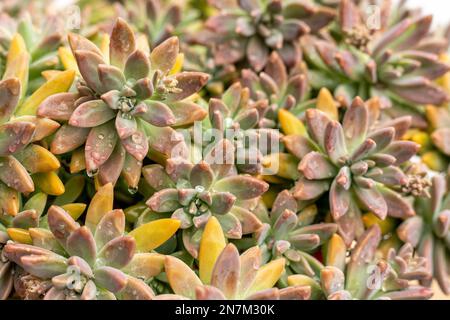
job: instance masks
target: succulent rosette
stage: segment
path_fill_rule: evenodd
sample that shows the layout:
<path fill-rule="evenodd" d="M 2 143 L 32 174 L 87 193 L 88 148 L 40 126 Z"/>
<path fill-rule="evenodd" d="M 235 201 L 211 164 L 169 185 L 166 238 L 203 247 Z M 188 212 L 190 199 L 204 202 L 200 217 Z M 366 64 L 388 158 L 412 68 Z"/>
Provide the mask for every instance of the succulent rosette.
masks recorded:
<path fill-rule="evenodd" d="M 301 104 L 308 98 L 309 88 L 306 71 L 303 65 L 299 65 L 288 73 L 288 71 L 279 54 L 274 51 L 268 59 L 267 63 L 263 71 L 257 74 L 251 69 L 246 69 L 242 70 L 241 80 L 244 87 L 250 88 L 250 99 L 259 105 L 259 116 L 258 127 L 263 128 L 278 128 L 278 111 L 281 109 L 291 110 L 292 109 L 299 109 Z"/>
<path fill-rule="evenodd" d="M 190 160 L 181 158 L 168 159 L 165 170 L 161 165 L 148 165 L 143 168 L 143 175 L 149 185 L 157 191 L 146 202 L 150 209 L 156 212 L 169 213 L 171 217 L 180 220 L 183 231 L 183 242 L 186 249 L 192 256 L 197 257 L 199 241 L 205 225 L 212 216 L 216 217 L 221 224 L 227 238 L 238 239 L 244 234 L 248 234 L 257 230 L 262 224 L 251 211 L 257 203 L 258 199 L 268 188 L 267 183 L 249 175 L 237 174 L 234 162 L 234 148 L 229 140 L 221 140 L 212 146 L 202 161 L 194 164 Z"/>
<path fill-rule="evenodd" d="M 364 231 L 361 218 L 361 209 L 369 210 L 383 220 L 387 215 L 401 219 L 415 214 L 410 204 L 399 193 L 401 186 L 408 185 L 408 178 L 399 165 L 409 160 L 418 150 L 418 145 L 414 142 L 398 140 L 410 125 L 411 117 L 404 117 L 388 122 L 378 123 L 379 104 L 376 100 L 365 103 L 358 96 L 347 109 L 342 119 L 337 118 L 338 113 L 334 112 L 326 113 L 318 109 L 308 109 L 305 114 L 306 134 L 287 135 L 282 139 L 288 151 L 300 160 L 298 164 L 299 175 L 292 192 L 295 199 L 302 201 L 313 201 L 328 192 L 331 217 L 338 223 L 340 232 L 348 245 Z"/>
<path fill-rule="evenodd" d="M 38 283 L 43 290 L 40 297 L 46 300 L 63 300 L 67 299 L 96 300 L 124 299 L 143 300 L 153 299 L 154 291 L 144 282 L 161 272 L 162 256 L 150 251 L 164 242 L 177 230 L 179 223 L 168 219 L 151 224 L 146 224 L 125 235 L 125 215 L 121 209 L 112 210 L 113 196 L 112 184 L 107 184 L 96 193 L 89 206 L 84 226 L 80 226 L 71 214 L 62 207 L 53 205 L 49 209 L 46 216 L 48 228 L 32 228 L 28 230 L 31 244 L 12 242 L 5 244 L 4 255 L 23 269 L 24 273 L 20 274 L 17 284 L 21 286 L 20 290 L 25 297 L 37 288 L 26 284 Z M 162 227 L 166 228 L 164 234 L 156 235 L 155 231 Z"/>
<path fill-rule="evenodd" d="M 327 246 L 326 255 L 326 265 L 320 271 L 320 275 L 316 278 L 303 275 L 293 275 L 288 277 L 288 285 L 310 286 L 312 299 L 343 300 L 410 300 L 429 299 L 434 293 L 428 288 L 414 284 L 414 280 L 421 280 L 430 276 L 425 267 L 426 258 L 415 256 L 411 245 L 407 244 L 403 246 L 397 251 L 391 247 L 386 257 L 381 257 L 376 252 L 381 239 L 381 232 L 379 227 L 375 225 L 364 232 L 359 238 L 355 247 L 350 253 L 350 257 L 346 258 L 347 251 L 343 240 L 337 233 L 331 238 Z"/>
<path fill-rule="evenodd" d="M 277 148 L 279 144 L 280 135 L 278 130 L 257 127 L 268 106 L 267 100 L 263 99 L 255 102 L 250 99 L 249 88 L 244 88 L 238 81 L 226 90 L 220 99 L 212 97 L 209 101 L 209 123 L 206 124 L 208 131 L 209 127 L 217 131 L 211 135 L 211 140 L 221 138 L 229 140 L 234 146 L 236 152 L 235 157 L 236 166 L 240 172 L 251 174 L 261 174 L 263 169 L 261 162 L 264 156 L 273 152 L 272 148 Z M 216 138 L 216 132 L 221 135 Z M 209 144 L 213 141 L 207 141 Z"/>
<path fill-rule="evenodd" d="M 193 38 L 193 40 L 212 47 L 215 62 L 219 65 L 242 63 L 249 66 L 257 72 L 261 71 L 265 66 L 272 51 L 277 51 L 281 56 L 288 67 L 294 67 L 301 59 L 301 51 L 297 41 L 304 34 L 318 31 L 329 23 L 335 16 L 334 10 L 324 7 L 314 5 L 312 2 L 300 1 L 261 0 L 256 1 L 240 0 L 238 1 L 212 1 L 213 5 L 217 7 L 219 11 L 217 15 L 211 16 L 205 23 L 205 29 L 198 38 Z"/>
<path fill-rule="evenodd" d="M 194 22 L 198 15 L 198 13 L 190 8 L 185 0 L 178 1 L 152 0 L 140 0 L 136 1 L 125 1 L 124 8 L 126 15 L 128 21 L 132 21 L 137 30 L 146 36 L 152 49 L 172 36 L 183 36 L 188 30 L 190 24 Z"/>
<path fill-rule="evenodd" d="M 431 104 L 440 105 L 449 99 L 448 94 L 432 81 L 449 71 L 449 66 L 439 60 L 438 53 L 446 49 L 447 43 L 445 39 L 437 40 L 429 34 L 432 18 L 428 16 L 422 17 L 416 15 L 399 20 L 397 24 L 390 25 L 391 8 L 388 1 L 384 1 L 380 25 L 374 26 L 373 18 L 365 16 L 367 6 L 363 4 L 359 6 L 350 0 L 340 1 L 338 27 L 335 38 L 315 39 L 306 36 L 302 40 L 302 46 L 306 59 L 311 67 L 308 72 L 311 85 L 316 88 L 327 87 L 334 90 L 335 97 L 344 105 L 349 105 L 354 96 L 358 95 L 365 99 L 378 96 L 386 114 L 394 118 L 403 115 L 412 115 L 413 126 L 424 128 L 426 124 L 420 105 Z"/>
<path fill-rule="evenodd" d="M 416 198 L 416 209 L 417 215 L 406 220 L 398 227 L 397 232 L 400 239 L 416 248 L 420 255 L 426 258 L 426 269 L 430 276 L 422 281 L 423 285 L 430 286 L 432 278 L 436 279 L 441 289 L 445 294 L 449 294 L 450 290 L 450 280 L 448 271 L 449 261 L 449 230 L 450 198 L 445 178 L 441 175 L 437 175 L 432 178 L 432 185 L 430 189 L 430 198 Z"/>
<path fill-rule="evenodd" d="M 187 125 L 206 116 L 206 111 L 192 101 L 184 99 L 197 92 L 206 82 L 208 77 L 205 73 L 185 72 L 171 75 L 170 72 L 176 63 L 178 55 L 178 38 L 170 38 L 154 49 L 150 55 L 138 48 L 132 31 L 125 21 L 118 19 L 112 31 L 109 48 L 109 61 L 93 43 L 83 37 L 72 34 L 68 38 L 82 78 L 77 87 L 77 91 L 51 96 L 39 106 L 38 115 L 66 122 L 56 134 L 51 144 L 51 151 L 55 154 L 63 154 L 74 150 L 84 145 L 85 168 L 88 174 L 92 176 L 98 174 L 101 183 L 115 182 L 122 173 L 130 187 L 135 188 L 139 179 L 143 160 L 149 152 L 149 148 L 166 155 L 170 154 L 170 138 L 175 131 L 168 126 Z"/>
<path fill-rule="evenodd" d="M 313 277 L 318 274 L 323 266 L 321 262 L 314 256 L 336 231 L 338 227 L 335 223 L 315 223 L 318 219 L 318 209 L 316 205 L 311 205 L 307 206 L 296 200 L 288 190 L 283 190 L 277 196 L 270 211 L 261 204 L 255 212 L 256 216 L 261 220 L 262 225 L 253 235 L 253 241 L 249 241 L 248 238 L 242 241 L 242 245 L 258 245 L 261 251 L 263 263 L 283 257 L 286 262 L 285 272 L 279 281 L 287 287 L 286 277 L 293 274 L 305 274 Z M 239 243 L 239 239 L 235 242 Z"/>
<path fill-rule="evenodd" d="M 166 299 L 221 300 L 231 300 L 240 299 L 257 300 L 277 299 L 305 300 L 310 297 L 310 288 L 306 286 L 295 286 L 288 288 L 280 289 L 273 287 L 284 271 L 285 260 L 282 258 L 263 264 L 261 250 L 256 246 L 245 251 L 240 255 L 238 249 L 232 244 L 227 244 L 218 220 L 214 216 L 208 222 L 201 240 L 198 261 L 198 275 L 187 265 L 177 257 L 166 256 L 164 264 L 168 282 L 174 294 L 157 295 L 156 299 Z"/>

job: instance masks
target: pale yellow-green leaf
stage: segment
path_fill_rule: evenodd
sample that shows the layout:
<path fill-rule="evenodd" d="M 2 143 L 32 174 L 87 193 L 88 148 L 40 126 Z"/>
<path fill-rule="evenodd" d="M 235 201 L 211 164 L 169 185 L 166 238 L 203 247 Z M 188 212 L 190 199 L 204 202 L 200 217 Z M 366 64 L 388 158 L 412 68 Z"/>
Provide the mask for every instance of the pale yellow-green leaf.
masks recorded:
<path fill-rule="evenodd" d="M 272 288 L 276 283 L 279 279 L 284 271 L 285 263 L 285 258 L 280 258 L 269 262 L 258 269 L 256 276 L 252 285 L 247 292 L 247 296 L 259 291 Z"/>

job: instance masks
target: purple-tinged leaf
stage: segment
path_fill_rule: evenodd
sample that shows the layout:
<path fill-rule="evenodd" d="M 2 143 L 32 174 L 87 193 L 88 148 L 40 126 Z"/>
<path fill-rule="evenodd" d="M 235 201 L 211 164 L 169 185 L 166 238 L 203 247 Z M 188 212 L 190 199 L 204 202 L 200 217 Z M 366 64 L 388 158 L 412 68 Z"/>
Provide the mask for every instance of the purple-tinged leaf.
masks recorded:
<path fill-rule="evenodd" d="M 132 155 L 137 161 L 141 161 L 146 157 L 149 147 L 148 141 L 147 138 L 143 132 L 138 130 L 133 134 L 131 136 L 124 140 L 122 140 L 122 143 L 128 153 Z"/>
<path fill-rule="evenodd" d="M 109 107 L 106 103 L 101 100 L 91 100 L 82 104 L 75 109 L 71 116 L 69 121 L 69 125 L 76 127 L 96 127 L 101 125 L 116 117 L 116 112 Z"/>
<path fill-rule="evenodd" d="M 293 190 L 293 196 L 298 200 L 311 200 L 317 198 L 329 189 L 329 181 L 317 180 L 309 180 L 303 177 L 301 177 L 296 183 Z"/>
<path fill-rule="evenodd" d="M 96 127 L 92 128 L 87 138 L 85 148 L 86 170 L 92 173 L 97 172 L 100 166 L 104 164 L 109 158 L 113 152 L 118 139 L 113 120 L 106 123 Z"/>
<path fill-rule="evenodd" d="M 135 51 L 136 46 L 134 34 L 129 25 L 122 19 L 118 18 L 113 28 L 109 45 L 110 59 L 111 64 L 121 69 L 123 69 L 127 58 L 131 53 Z"/>
<path fill-rule="evenodd" d="M 175 116 L 171 109 L 165 104 L 159 101 L 148 100 L 137 106 L 138 109 L 140 106 L 143 110 L 136 110 L 136 115 L 143 119 L 145 121 L 155 126 L 161 127 L 170 126 L 175 124 L 176 120 Z"/>
<path fill-rule="evenodd" d="M 98 65 L 98 71 L 99 79 L 101 83 L 102 87 L 102 92 L 107 92 L 111 90 L 122 90 L 123 87 L 126 81 L 125 77 L 122 71 L 118 68 L 114 66 L 103 64 Z"/>
<path fill-rule="evenodd" d="M 48 210 L 47 214 L 48 224 L 51 231 L 55 237 L 61 244 L 64 247 L 66 247 L 66 242 L 71 233 L 78 229 L 80 227 L 66 211 L 60 207 L 52 205 Z"/>
<path fill-rule="evenodd" d="M 205 73 L 199 72 L 182 72 L 175 75 L 175 78 L 177 82 L 177 88 L 181 90 L 179 93 L 170 93 L 166 96 L 168 101 L 178 101 L 186 98 L 196 93 L 207 83 L 209 79 L 209 75 Z"/>
<path fill-rule="evenodd" d="M 77 61 L 78 67 L 82 76 L 88 87 L 95 91 L 97 93 L 103 93 L 101 81 L 100 82 L 98 71 L 98 66 L 101 64 L 105 64 L 105 62 L 101 56 L 92 52 L 83 50 L 77 50 L 74 54 Z"/>
<path fill-rule="evenodd" d="M 167 73 L 171 70 L 175 63 L 179 52 L 179 41 L 177 37 L 171 37 L 162 43 L 152 50 L 150 57 L 151 63 L 153 70 L 159 70 L 163 72 L 163 75 Z"/>
<path fill-rule="evenodd" d="M 130 236 L 120 236 L 122 237 L 117 237 L 111 240 L 102 248 L 98 254 L 98 257 L 103 260 L 103 264 L 109 266 L 120 269 L 124 268 L 132 259 L 135 252 L 136 244 L 134 238 Z"/>
<path fill-rule="evenodd" d="M 76 107 L 75 102 L 79 97 L 79 93 L 67 93 L 65 92 L 52 95 L 45 99 L 39 106 L 37 113 L 38 116 L 43 117 L 47 117 L 55 120 L 64 121 L 68 121 Z"/>
<path fill-rule="evenodd" d="M 232 176 L 224 178 L 218 181 L 214 184 L 214 188 L 216 191 L 229 192 L 236 196 L 238 199 L 243 200 L 251 199 L 257 197 L 261 195 L 268 190 L 268 184 L 260 180 L 250 176 L 243 175 L 239 176 Z"/>
<path fill-rule="evenodd" d="M 217 259 L 215 264 L 213 270 L 211 278 L 211 285 L 217 288 L 229 299 L 233 299 L 238 293 L 238 289 L 240 274 L 240 262 L 239 253 L 237 249 L 233 244 L 228 244 L 224 249 Z"/>
<path fill-rule="evenodd" d="M 72 151 L 84 144 L 87 138 L 91 128 L 84 128 L 74 127 L 67 124 L 64 124 L 56 133 L 52 142 L 51 141 L 50 150 L 54 155 L 63 154 Z"/>
<path fill-rule="evenodd" d="M 136 80 L 144 78 L 148 76 L 150 71 L 151 65 L 149 56 L 143 51 L 138 49 L 129 56 L 126 62 L 124 71 L 125 75 L 128 79 L 134 79 Z"/>
<path fill-rule="evenodd" d="M 67 251 L 73 256 L 78 256 L 82 258 L 86 261 L 91 265 L 93 265 L 95 261 L 96 257 L 96 246 L 94 238 L 92 234 L 89 229 L 85 225 L 75 230 L 67 237 L 66 246 Z"/>
<path fill-rule="evenodd" d="M 100 286 L 100 287 L 115 293 L 125 288 L 127 283 L 128 277 L 121 271 L 111 267 L 105 266 L 103 267 L 97 268 L 94 272 L 95 281 L 96 285 Z"/>

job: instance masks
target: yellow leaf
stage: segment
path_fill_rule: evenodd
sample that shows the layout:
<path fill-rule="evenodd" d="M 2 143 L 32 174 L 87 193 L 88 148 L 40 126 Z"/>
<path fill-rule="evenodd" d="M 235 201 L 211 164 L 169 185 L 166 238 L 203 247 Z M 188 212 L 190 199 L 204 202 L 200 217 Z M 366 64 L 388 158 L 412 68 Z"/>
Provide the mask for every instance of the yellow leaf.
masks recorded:
<path fill-rule="evenodd" d="M 113 201 L 114 195 L 113 184 L 109 183 L 99 188 L 97 192 L 92 199 L 89 206 L 86 217 L 85 225 L 93 231 L 94 231 L 97 225 L 104 215 L 113 209 Z"/>
<path fill-rule="evenodd" d="M 32 244 L 32 239 L 28 231 L 24 229 L 16 228 L 8 228 L 7 231 L 8 234 L 11 239 L 16 242 L 26 244 Z"/>
<path fill-rule="evenodd" d="M 327 88 L 322 88 L 319 93 L 317 98 L 316 107 L 319 110 L 325 113 L 333 120 L 338 120 L 338 111 L 336 103 L 333 98 L 332 94 L 330 92 Z"/>
<path fill-rule="evenodd" d="M 295 286 L 307 286 L 311 288 L 311 299 L 317 300 L 323 298 L 323 292 L 321 287 L 320 284 L 313 279 L 305 275 L 297 274 L 287 277 L 287 279 L 288 285 L 292 287 Z"/>
<path fill-rule="evenodd" d="M 53 94 L 65 92 L 69 90 L 73 82 L 75 75 L 75 71 L 71 70 L 67 70 L 62 72 L 58 75 L 52 78 L 36 90 L 31 96 L 27 98 L 21 106 L 17 109 L 16 116 L 27 115 L 36 115 L 37 109 L 42 102 L 48 97 Z"/>
<path fill-rule="evenodd" d="M 78 68 L 76 60 L 72 53 L 70 49 L 66 47 L 60 47 L 58 50 L 58 54 L 63 66 L 65 70 L 72 70 L 74 71 L 78 74 L 80 74 Z"/>
<path fill-rule="evenodd" d="M 282 130 L 285 135 L 300 135 L 304 136 L 308 134 L 305 127 L 302 121 L 298 119 L 295 115 L 284 109 L 280 109 L 278 113 L 278 116 L 280 124 Z"/>
<path fill-rule="evenodd" d="M 64 185 L 60 179 L 55 171 L 47 172 L 37 173 L 32 175 L 33 180 L 38 189 L 45 193 L 49 195 L 57 196 L 63 194 L 65 191 Z"/>
<path fill-rule="evenodd" d="M 345 266 L 346 252 L 346 246 L 343 239 L 337 234 L 333 234 L 327 244 L 326 249 L 325 258 L 326 264 L 330 266 L 334 266 L 344 271 Z"/>
<path fill-rule="evenodd" d="M 16 157 L 22 164 L 30 173 L 45 172 L 55 171 L 55 170 L 59 169 L 60 165 L 59 161 L 51 152 L 39 145 L 32 144 L 17 155 Z"/>
<path fill-rule="evenodd" d="M 214 266 L 218 257 L 226 245 L 226 241 L 224 236 L 223 231 L 219 222 L 216 217 L 211 217 L 208 221 L 206 225 L 200 242 L 199 255 L 199 274 L 201 281 L 205 284 L 209 284 L 211 280 L 211 277 Z"/>
<path fill-rule="evenodd" d="M 6 60 L 5 70 L 3 75 L 3 79 L 12 78 L 14 77 L 19 79 L 21 86 L 21 99 L 23 98 L 26 92 L 28 83 L 29 65 L 30 56 L 27 50 L 26 45 L 21 35 L 17 33 L 14 36 L 11 41 Z"/>
<path fill-rule="evenodd" d="M 177 56 L 174 66 L 172 68 L 169 73 L 171 75 L 177 74 L 177 73 L 181 72 L 183 66 L 184 60 L 184 55 L 183 53 L 179 53 Z"/>
<path fill-rule="evenodd" d="M 276 283 L 279 279 L 284 271 L 285 263 L 285 258 L 279 258 L 268 263 L 260 268 L 257 272 L 256 276 L 252 285 L 247 292 L 247 296 L 259 291 L 272 288 Z"/>
<path fill-rule="evenodd" d="M 46 81 L 48 81 L 52 78 L 58 75 L 64 71 L 58 70 L 44 70 L 46 71 L 42 71 L 41 74 Z"/>
<path fill-rule="evenodd" d="M 81 171 L 85 169 L 85 153 L 83 148 L 80 148 L 73 151 L 70 164 L 70 172 L 71 174 L 80 172 Z"/>
<path fill-rule="evenodd" d="M 447 160 L 443 155 L 436 151 L 427 151 L 429 152 L 425 152 L 422 156 L 422 162 L 424 163 L 432 170 L 440 172 L 443 172 L 447 170 L 448 164 Z"/>
<path fill-rule="evenodd" d="M 178 229 L 180 225 L 180 221 L 176 219 L 160 219 L 145 224 L 140 226 L 129 233 L 129 235 L 134 237 L 136 241 L 136 247 L 137 251 L 143 252 L 147 252 L 152 250 L 158 247 L 168 240 Z"/>
<path fill-rule="evenodd" d="M 380 219 L 372 213 L 371 212 L 364 214 L 362 218 L 365 226 L 367 228 L 368 228 L 375 224 L 379 226 L 381 231 L 384 236 L 392 231 L 393 231 L 396 226 L 396 222 L 393 218 L 389 217 L 387 217 L 383 220 Z"/>
<path fill-rule="evenodd" d="M 61 208 L 62 208 L 67 212 L 68 212 L 71 217 L 75 220 L 76 220 L 81 216 L 84 211 L 86 207 L 86 204 L 80 203 L 73 203 L 71 204 L 67 204 L 62 206 Z"/>

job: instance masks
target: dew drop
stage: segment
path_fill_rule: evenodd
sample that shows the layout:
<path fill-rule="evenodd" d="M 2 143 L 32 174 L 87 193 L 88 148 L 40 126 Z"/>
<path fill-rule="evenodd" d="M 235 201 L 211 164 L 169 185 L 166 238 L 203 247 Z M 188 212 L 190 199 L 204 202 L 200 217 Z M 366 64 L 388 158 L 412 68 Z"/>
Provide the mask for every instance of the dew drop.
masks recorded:
<path fill-rule="evenodd" d="M 128 187 L 128 192 L 131 194 L 136 194 L 138 190 L 138 189 L 137 185 L 136 187 L 129 186 L 131 187 Z"/>
<path fill-rule="evenodd" d="M 97 175 L 98 173 L 98 169 L 92 169 L 94 170 L 89 170 L 87 171 L 87 175 L 91 178 Z"/>

